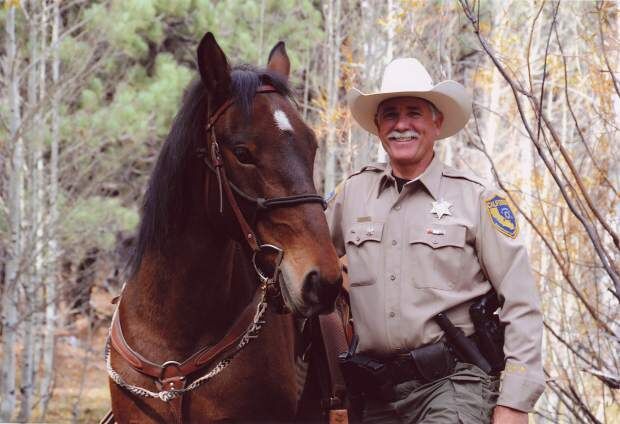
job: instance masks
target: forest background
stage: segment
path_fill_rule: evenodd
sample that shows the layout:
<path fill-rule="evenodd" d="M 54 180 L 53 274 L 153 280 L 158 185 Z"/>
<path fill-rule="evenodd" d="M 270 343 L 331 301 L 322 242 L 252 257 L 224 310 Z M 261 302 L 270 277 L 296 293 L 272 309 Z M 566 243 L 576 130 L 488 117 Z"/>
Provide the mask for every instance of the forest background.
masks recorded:
<path fill-rule="evenodd" d="M 492 180 L 508 193 L 520 213 L 519 219 L 542 297 L 545 321 L 544 364 L 549 386 L 530 421 L 608 423 L 620 421 L 619 235 L 620 57 L 620 12 L 617 2 L 498 1 L 334 0 L 177 0 L 4 0 L 0 9 L 0 265 L 1 311 L 0 420 L 92 422 L 102 416 L 109 404 L 102 350 L 112 310 L 109 300 L 120 291 L 148 175 L 180 102 L 184 89 L 195 76 L 195 48 L 203 33 L 212 31 L 232 62 L 264 66 L 270 47 L 284 39 L 292 62 L 292 84 L 302 115 L 316 131 L 320 146 L 315 169 L 317 189 L 326 195 L 351 172 L 368 162 L 386 159 L 380 146 L 351 121 L 344 93 L 353 85 L 367 92 L 378 88 L 384 66 L 398 56 L 417 56 L 437 80 L 454 79 L 464 84 L 474 95 L 474 117 L 460 134 L 437 144 L 437 151 L 445 162 Z"/>

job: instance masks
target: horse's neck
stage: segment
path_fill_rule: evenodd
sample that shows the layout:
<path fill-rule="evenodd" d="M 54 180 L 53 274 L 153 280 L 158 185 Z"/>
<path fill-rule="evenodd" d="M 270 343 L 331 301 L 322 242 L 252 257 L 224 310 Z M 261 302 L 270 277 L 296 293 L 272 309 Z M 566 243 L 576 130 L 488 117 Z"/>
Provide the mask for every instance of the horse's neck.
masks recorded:
<path fill-rule="evenodd" d="M 171 243 L 168 251 L 163 254 L 147 252 L 134 279 L 128 283 L 122 298 L 120 314 L 124 332 L 128 342 L 138 350 L 142 348 L 152 351 L 154 346 L 162 350 L 162 358 L 151 358 L 160 361 L 168 355 L 188 355 L 202 345 L 215 343 L 225 332 L 253 294 L 251 277 L 243 263 L 246 259 L 236 243 L 227 239 L 219 239 L 211 234 L 192 234 Z"/>

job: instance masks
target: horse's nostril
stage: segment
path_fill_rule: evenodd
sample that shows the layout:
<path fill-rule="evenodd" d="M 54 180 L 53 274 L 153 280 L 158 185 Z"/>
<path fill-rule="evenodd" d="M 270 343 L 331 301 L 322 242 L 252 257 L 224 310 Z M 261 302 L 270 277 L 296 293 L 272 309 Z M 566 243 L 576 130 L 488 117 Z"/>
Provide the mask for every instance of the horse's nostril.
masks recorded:
<path fill-rule="evenodd" d="M 305 275 L 304 284 L 303 288 L 305 300 L 315 303 L 320 303 L 320 298 L 321 286 L 320 275 L 318 271 L 311 271 Z"/>
<path fill-rule="evenodd" d="M 321 274 L 317 271 L 314 270 L 307 273 L 304 280 L 303 293 L 303 297 L 305 301 L 310 303 L 321 304 L 324 308 L 329 309 L 333 308 L 334 302 L 340 290 L 341 284 L 333 284 L 321 278 Z"/>

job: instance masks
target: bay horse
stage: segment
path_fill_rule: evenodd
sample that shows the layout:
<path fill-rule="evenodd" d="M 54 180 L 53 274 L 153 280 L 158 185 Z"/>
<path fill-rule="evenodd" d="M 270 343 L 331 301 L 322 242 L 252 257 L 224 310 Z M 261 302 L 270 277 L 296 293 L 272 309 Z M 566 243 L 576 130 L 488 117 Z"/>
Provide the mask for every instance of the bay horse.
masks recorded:
<path fill-rule="evenodd" d="M 342 283 L 340 264 L 330 239 L 321 196 L 317 196 L 313 181 L 313 165 L 317 144 L 312 130 L 304 123 L 291 101 L 287 80 L 291 66 L 282 41 L 270 53 L 267 68 L 260 70 L 245 66 L 232 68 L 211 32 L 203 37 L 197 50 L 199 78 L 190 85 L 153 170 L 145 196 L 131 275 L 124 287 L 113 319 L 106 357 L 114 419 L 119 423 L 172 422 L 267 422 L 295 420 L 300 392 L 296 378 L 296 330 L 293 316 L 308 317 L 332 310 Z M 276 301 L 275 306 L 265 308 L 269 292 Z M 271 310 L 288 308 L 293 314 L 280 314 Z"/>

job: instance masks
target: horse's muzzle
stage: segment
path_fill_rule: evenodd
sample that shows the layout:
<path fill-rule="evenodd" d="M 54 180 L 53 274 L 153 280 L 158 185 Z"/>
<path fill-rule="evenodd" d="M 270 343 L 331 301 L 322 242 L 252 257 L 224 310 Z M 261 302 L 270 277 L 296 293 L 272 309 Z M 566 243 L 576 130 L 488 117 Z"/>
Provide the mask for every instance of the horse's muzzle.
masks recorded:
<path fill-rule="evenodd" d="M 318 271 L 314 270 L 307 273 L 304 279 L 302 289 L 302 297 L 303 301 L 309 308 L 307 315 L 313 315 L 319 313 L 328 313 L 333 311 L 335 306 L 335 301 L 342 287 L 342 279 L 341 275 L 336 281 L 329 281 L 322 277 Z"/>

